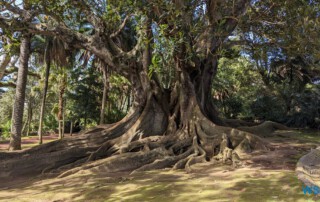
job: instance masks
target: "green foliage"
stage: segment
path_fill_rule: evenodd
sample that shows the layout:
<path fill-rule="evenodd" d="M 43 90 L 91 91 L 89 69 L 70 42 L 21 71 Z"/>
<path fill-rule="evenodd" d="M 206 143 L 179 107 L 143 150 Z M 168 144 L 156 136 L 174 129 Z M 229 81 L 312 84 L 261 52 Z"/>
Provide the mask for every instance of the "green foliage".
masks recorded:
<path fill-rule="evenodd" d="M 319 128 L 320 124 L 320 92 L 319 85 L 309 84 L 310 80 L 308 74 L 312 77 L 312 71 L 307 69 L 308 67 L 298 57 L 286 64 L 280 61 L 278 65 L 282 70 L 275 68 L 268 75 L 261 73 L 261 69 L 257 68 L 255 63 L 243 57 L 233 58 L 226 57 L 221 59 L 218 73 L 216 78 L 213 83 L 213 95 L 217 106 L 226 118 L 238 118 L 264 120 L 270 120 L 285 123 L 291 126 L 300 127 L 310 127 Z M 293 75 L 284 70 L 285 65 L 294 65 L 299 66 L 298 72 Z"/>
<path fill-rule="evenodd" d="M 124 77 L 117 74 L 111 74 L 110 77 L 110 87 L 108 93 L 108 107 L 106 115 L 106 123 L 113 123 L 120 120 L 125 116 L 128 109 L 128 106 L 126 102 L 128 98 L 128 93 L 130 93 L 130 87 L 131 85 L 129 81 Z"/>
<path fill-rule="evenodd" d="M 265 95 L 260 95 L 262 96 L 258 96 L 256 100 L 251 104 L 251 110 L 253 117 L 254 117 L 259 120 L 269 120 L 277 122 L 283 122 L 283 118 L 286 115 L 285 106 L 281 99 L 275 96 Z"/>
<path fill-rule="evenodd" d="M 115 48 L 109 47 L 111 41 L 125 52 L 135 46 L 139 36 L 143 36 L 143 42 L 151 42 L 153 51 L 148 74 L 149 78 L 156 76 L 163 88 L 172 89 L 177 77 L 174 67 L 176 59 L 182 60 L 189 72 L 201 71 L 200 65 L 213 55 L 221 58 L 217 76 L 214 80 L 212 93 L 216 104 L 226 118 L 248 118 L 287 121 L 290 125 L 305 126 L 316 126 L 319 118 L 319 94 L 317 88 L 308 86 L 309 80 L 315 75 L 320 66 L 315 63 L 320 60 L 319 47 L 319 2 L 295 0 L 290 1 L 270 0 L 261 0 L 251 1 L 246 11 L 237 16 L 239 1 L 221 1 L 210 4 L 205 3 L 215 1 L 106 1 L 77 1 L 63 0 L 51 1 L 29 0 L 25 7 L 34 11 L 36 20 L 47 26 L 45 31 L 65 35 L 54 27 L 60 23 L 72 35 L 77 32 L 82 33 L 63 41 L 52 38 L 50 56 L 60 68 L 53 68 L 48 95 L 48 105 L 45 110 L 52 113 L 46 115 L 44 126 L 47 130 L 57 128 L 55 116 L 58 112 L 57 99 L 60 87 L 69 82 L 70 88 L 65 96 L 66 100 L 66 119 L 82 121 L 84 125 L 97 124 L 100 111 L 103 84 L 101 74 L 92 66 L 73 64 L 74 57 L 67 49 L 74 47 L 87 48 L 87 51 L 110 49 L 110 55 L 117 55 Z M 110 89 L 108 89 L 107 122 L 113 122 L 123 117 L 127 109 L 126 99 L 130 98 L 130 81 L 119 75 L 110 72 Z M 11 118 L 12 99 L 6 91 L 0 101 L 0 125 L 6 125 Z M 31 108 L 38 109 L 43 80 L 29 82 L 27 101 L 34 100 Z M 20 45 L 19 37 L 14 36 L 11 29 L 2 29 L 3 34 L 11 43 L 4 43 L 4 49 L 12 54 L 17 53 Z M 43 58 L 44 54 L 44 38 L 36 35 L 33 39 L 33 51 Z M 120 60 L 124 64 L 141 63 L 141 53 L 134 58 L 127 60 L 119 55 L 111 59 L 117 65 Z M 112 33 L 119 30 L 119 26 L 127 15 L 132 15 L 120 34 L 108 42 L 104 40 Z M 144 32 L 146 18 L 152 21 L 152 41 Z M 93 42 L 81 39 L 96 33 Z M 18 26 L 21 16 L 16 15 L 10 21 L 15 21 Z M 69 74 L 62 66 L 72 67 L 74 71 Z M 231 45 L 231 41 L 240 44 L 245 41 L 246 46 Z M 101 42 L 101 46 L 85 47 Z M 14 29 L 23 31 L 23 26 Z M 31 88 L 39 84 L 40 88 Z M 72 43 L 67 47 L 65 42 Z M 91 60 L 92 53 L 87 59 Z M 67 59 L 68 54 L 72 55 Z M 237 27 L 234 31 L 232 27 Z"/>
<path fill-rule="evenodd" d="M 101 103 L 102 91 L 103 87 L 102 80 L 102 75 L 93 68 L 85 68 L 81 69 L 79 68 L 74 70 L 71 74 L 70 81 L 70 88 L 67 94 L 67 111 L 71 112 L 73 113 L 69 113 L 71 119 L 81 121 L 83 125 L 98 123 Z"/>
<path fill-rule="evenodd" d="M 126 113 L 125 111 L 122 111 L 115 106 L 111 108 L 112 109 L 108 111 L 105 122 L 108 123 L 114 123 L 120 120 L 124 117 L 125 117 Z"/>
<path fill-rule="evenodd" d="M 0 132 L 0 138 L 7 139 L 10 137 L 11 133 L 11 120 L 8 120 L 5 124 L 1 124 L 0 127 L 1 131 Z"/>
<path fill-rule="evenodd" d="M 222 106 L 222 110 L 224 114 L 227 118 L 237 118 L 243 110 L 243 100 L 238 96 L 231 96 L 233 97 L 228 97 L 224 100 L 223 101 Z"/>
<path fill-rule="evenodd" d="M 51 113 L 47 113 L 45 117 L 44 118 L 43 131 L 52 132 L 54 132 L 58 127 L 58 123 L 56 117 L 56 116 Z"/>
<path fill-rule="evenodd" d="M 254 101 L 256 94 L 262 86 L 260 79 L 260 75 L 254 70 L 253 65 L 249 60 L 244 57 L 237 58 L 231 58 L 233 59 L 224 58 L 220 59 L 219 69 L 216 78 L 213 82 L 213 95 L 215 103 L 222 113 L 226 118 L 239 118 L 252 117 L 250 106 Z"/>
<path fill-rule="evenodd" d="M 287 124 L 292 126 L 299 127 L 307 127 L 320 128 L 320 90 L 319 86 L 309 84 L 303 92 L 294 94 L 292 99 L 291 106 L 290 114 L 287 120 Z"/>
<path fill-rule="evenodd" d="M 13 89 L 11 90 L 9 90 L 4 93 L 1 94 L 0 101 L 0 115 L 1 113 L 0 120 L 0 126 L 3 125 L 7 124 L 8 121 L 11 120 L 12 112 L 13 103 L 14 97 L 14 93 L 15 93 Z"/>
<path fill-rule="evenodd" d="M 169 29 L 168 24 L 161 24 L 158 26 L 154 25 L 154 32 L 153 34 L 155 43 L 151 44 L 153 45 L 152 49 L 154 50 L 153 53 L 150 67 L 149 68 L 148 77 L 149 75 L 150 79 L 154 72 L 155 73 L 157 74 L 164 88 L 169 88 L 172 83 L 173 83 L 174 79 L 174 72 L 172 68 L 174 66 L 174 62 L 173 58 L 176 45 L 178 43 L 177 39 L 173 38 L 168 38 L 166 37 L 166 33 Z"/>

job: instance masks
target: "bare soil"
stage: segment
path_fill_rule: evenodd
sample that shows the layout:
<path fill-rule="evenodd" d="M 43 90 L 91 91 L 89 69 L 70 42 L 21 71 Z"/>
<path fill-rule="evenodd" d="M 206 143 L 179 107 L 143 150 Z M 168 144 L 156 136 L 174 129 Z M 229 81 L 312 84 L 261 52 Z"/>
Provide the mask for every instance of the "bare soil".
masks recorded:
<path fill-rule="evenodd" d="M 23 151 L 25 149 L 26 149 L 30 148 L 34 146 L 38 145 L 38 136 L 29 136 L 27 137 L 23 137 L 21 142 Z M 56 140 L 58 140 L 58 134 L 49 134 L 51 135 L 47 135 L 43 136 L 43 143 L 47 143 Z M 7 150 L 9 146 L 9 140 L 3 140 L 5 141 L 0 141 L 0 151 Z M 69 136 L 67 133 L 65 136 Z"/>
<path fill-rule="evenodd" d="M 234 168 L 230 165 L 223 165 L 211 162 L 195 165 L 190 173 L 183 171 L 174 171 L 166 169 L 147 172 L 139 172 L 134 174 L 126 173 L 107 173 L 95 172 L 91 170 L 82 171 L 67 177 L 59 178 L 44 176 L 34 179 L 26 181 L 22 179 L 18 179 L 8 182 L 0 181 L 0 201 L 42 201 L 46 202 L 61 201 L 162 201 L 281 201 L 315 201 L 320 199 L 313 195 L 304 195 L 302 189 L 302 183 L 298 180 L 294 171 L 296 163 L 301 156 L 309 152 L 311 148 L 314 148 L 320 145 L 320 135 L 319 131 L 306 131 L 289 130 L 285 131 L 277 131 L 265 138 L 270 141 L 272 151 L 255 152 L 242 157 L 242 166 Z M 30 139 L 24 143 L 30 142 Z"/>

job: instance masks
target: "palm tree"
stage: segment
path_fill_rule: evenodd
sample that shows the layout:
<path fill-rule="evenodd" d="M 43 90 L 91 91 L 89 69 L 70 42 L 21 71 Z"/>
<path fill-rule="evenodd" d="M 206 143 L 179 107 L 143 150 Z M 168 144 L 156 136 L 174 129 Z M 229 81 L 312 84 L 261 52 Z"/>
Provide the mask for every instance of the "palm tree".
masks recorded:
<path fill-rule="evenodd" d="M 61 140 L 64 136 L 64 108 L 65 102 L 64 95 L 66 90 L 67 84 L 67 74 L 66 69 L 61 68 L 59 72 L 58 78 L 59 86 L 59 97 L 58 112 L 57 119 L 58 117 L 59 129 L 59 137 Z"/>
<path fill-rule="evenodd" d="M 72 65 L 68 64 L 71 60 L 68 61 L 68 58 L 71 59 L 70 54 L 67 53 L 67 48 L 65 43 L 61 40 L 55 37 L 52 42 L 51 56 L 53 60 L 58 68 L 58 73 L 59 91 L 59 95 L 58 116 L 57 116 L 59 124 L 59 137 L 61 140 L 64 136 L 64 104 L 65 106 L 64 96 L 67 85 L 67 68 L 71 66 Z"/>
<path fill-rule="evenodd" d="M 49 77 L 50 73 L 51 59 L 50 51 L 52 48 L 52 40 L 51 38 L 47 38 L 47 42 L 45 50 L 45 55 L 44 53 L 46 67 L 45 78 L 45 82 L 43 90 L 43 95 L 41 103 L 40 115 L 39 122 L 38 134 L 39 138 L 39 144 L 42 144 L 42 130 L 43 124 L 44 112 L 46 100 L 48 88 Z"/>
<path fill-rule="evenodd" d="M 13 111 L 13 118 L 11 136 L 9 147 L 9 150 L 20 150 L 21 148 L 21 137 L 23 113 L 24 109 L 25 93 L 27 81 L 28 67 L 28 63 L 30 55 L 31 35 L 25 33 L 22 37 L 20 48 L 20 57 L 18 74 L 16 92 Z"/>
<path fill-rule="evenodd" d="M 39 122 L 38 137 L 39 135 L 39 144 L 42 144 L 42 132 L 44 113 L 45 106 L 48 86 L 51 64 L 53 62 L 60 68 L 59 75 L 59 111 L 57 116 L 59 124 L 59 137 L 62 138 L 63 136 L 63 108 L 64 103 L 63 98 L 66 86 L 66 73 L 62 67 L 67 67 L 67 57 L 66 48 L 64 42 L 55 37 L 53 38 L 48 37 L 46 40 L 46 44 L 44 54 L 44 58 L 46 66 L 45 81 L 43 92 Z"/>
<path fill-rule="evenodd" d="M 83 65 L 83 66 L 87 66 L 91 58 L 93 58 L 92 63 L 91 65 L 96 67 L 99 71 L 103 73 L 103 82 L 104 86 L 102 100 L 100 114 L 100 119 L 99 124 L 104 124 L 105 122 L 105 112 L 107 100 L 108 99 L 109 87 L 110 71 L 105 63 L 91 53 L 87 51 L 83 51 L 80 56 L 80 60 L 82 61 Z"/>
<path fill-rule="evenodd" d="M 100 124 L 104 124 L 105 113 L 106 103 L 108 98 L 109 82 L 109 73 L 108 69 L 106 65 L 103 65 L 101 68 L 103 72 L 103 81 L 104 87 L 103 91 L 102 104 L 100 114 Z"/>

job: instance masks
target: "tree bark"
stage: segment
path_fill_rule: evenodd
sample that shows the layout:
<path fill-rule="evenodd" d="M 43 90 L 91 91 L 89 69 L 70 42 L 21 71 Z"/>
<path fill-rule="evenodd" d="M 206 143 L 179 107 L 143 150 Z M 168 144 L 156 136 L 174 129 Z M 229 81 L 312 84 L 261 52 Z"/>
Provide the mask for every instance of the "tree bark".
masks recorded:
<path fill-rule="evenodd" d="M 65 134 L 65 113 L 66 101 L 64 98 L 64 105 L 62 117 L 62 138 L 64 138 Z"/>
<path fill-rule="evenodd" d="M 128 171 L 139 171 L 164 168 L 183 168 L 190 171 L 193 164 L 213 159 L 223 160 L 223 162 L 235 162 L 235 157 L 238 153 L 267 148 L 267 144 L 257 137 L 249 133 L 214 124 L 207 116 L 205 106 L 209 104 L 210 100 L 201 98 L 198 84 L 195 80 L 194 73 L 186 71 L 191 67 L 177 56 L 175 60 L 176 82 L 174 88 L 165 90 L 159 87 L 155 78 L 146 77 L 148 68 L 138 65 L 133 66 L 132 70 L 139 73 L 133 75 L 133 104 L 127 116 L 117 123 L 108 125 L 102 125 L 76 136 L 38 146 L 20 153 L 0 154 L 0 177 L 32 176 L 42 173 L 54 172 L 59 173 L 61 177 L 69 175 L 85 169 L 99 170 L 107 172 Z M 199 74 L 197 79 L 205 81 L 204 74 Z M 204 85 L 212 84 L 208 82 Z"/>
<path fill-rule="evenodd" d="M 218 125 L 219 119 L 210 98 L 212 78 L 215 74 L 218 62 L 217 51 L 221 44 L 234 29 L 238 21 L 236 18 L 228 18 L 222 28 L 216 14 L 217 8 L 210 8 L 216 5 L 213 1 L 206 1 L 207 5 L 210 29 L 205 37 L 210 38 L 206 42 L 211 44 L 207 47 L 201 47 L 205 59 L 201 56 L 189 59 L 196 51 L 190 50 L 194 48 L 193 43 L 196 38 L 191 38 L 190 27 L 192 16 L 185 12 L 184 1 L 175 1 L 177 10 L 182 12 L 180 24 L 166 34 L 180 39 L 174 47 L 173 60 L 175 66 L 171 67 L 175 73 L 175 84 L 168 89 L 163 88 L 155 73 L 148 77 L 152 57 L 151 40 L 152 36 L 151 19 L 147 19 L 144 36 L 147 36 L 142 53 L 142 60 L 130 63 L 130 80 L 132 84 L 132 106 L 127 116 L 120 121 L 114 124 L 99 126 L 71 139 L 65 139 L 36 147 L 21 153 L 12 153 L 8 155 L 0 155 L 0 176 L 14 176 L 53 171 L 61 173 L 60 177 L 72 174 L 84 169 L 109 172 L 124 171 L 138 171 L 165 168 L 183 168 L 190 170 L 190 165 L 212 159 L 235 162 L 238 153 L 267 148 L 265 143 L 253 134 Z M 108 63 L 109 50 L 102 51 L 96 46 L 86 46 L 89 51 L 95 49 L 94 54 Z M 228 11 L 236 17 L 242 13 L 247 0 L 240 0 L 235 2 L 236 6 L 235 12 Z M 119 50 L 110 37 L 107 44 L 113 45 L 112 49 Z M 215 29 L 224 30 L 222 34 Z M 100 41 L 93 41 L 100 45 Z M 102 40 L 96 35 L 96 39 Z M 113 62 L 109 61 L 111 67 Z"/>
<path fill-rule="evenodd" d="M 127 93 L 127 103 L 126 114 L 129 110 L 131 105 L 131 91 L 130 86 Z"/>
<path fill-rule="evenodd" d="M 11 58 L 9 54 L 5 54 L 3 57 L 2 61 L 0 63 L 0 81 L 2 80 L 5 74 L 5 71 L 11 60 Z"/>
<path fill-rule="evenodd" d="M 59 90 L 59 103 L 58 107 L 59 109 L 58 114 L 59 130 L 59 139 L 62 139 L 64 135 L 63 133 L 64 131 L 63 127 L 64 125 L 63 121 L 64 105 L 64 96 L 66 85 L 66 80 L 65 75 L 62 75 L 63 77 L 60 83 Z"/>
<path fill-rule="evenodd" d="M 190 170 L 192 164 L 206 161 L 213 158 L 232 162 L 231 154 L 243 151 L 242 148 L 259 149 L 265 149 L 267 144 L 257 137 L 249 133 L 226 127 L 222 127 L 213 123 L 203 114 L 200 103 L 190 76 L 186 71 L 180 71 L 176 83 L 176 87 L 170 91 L 169 96 L 165 96 L 165 91 L 159 91 L 157 87 L 152 85 L 153 81 L 149 79 L 150 91 L 146 92 L 141 91 L 141 80 L 137 79 L 133 89 L 134 95 L 134 104 L 126 117 L 117 123 L 113 124 L 100 126 L 73 137 L 38 146 L 20 153 L 3 154 L 0 152 L 0 177 L 32 176 L 42 173 L 52 172 L 61 174 L 60 177 L 69 175 L 85 169 L 99 170 L 107 172 L 128 171 L 138 171 L 165 168 L 183 168 Z M 177 60 L 177 70 L 184 70 L 181 60 Z"/>
<path fill-rule="evenodd" d="M 29 136 L 30 135 L 31 125 L 33 114 L 33 107 L 32 109 L 33 105 L 33 98 L 30 98 L 28 105 L 28 114 L 27 127 L 26 136 Z"/>
<path fill-rule="evenodd" d="M 71 137 L 73 134 L 73 120 L 71 120 L 70 123 L 70 132 L 69 133 Z"/>
<path fill-rule="evenodd" d="M 43 140 L 42 139 L 43 131 L 42 133 L 43 125 L 43 121 L 44 117 L 46 100 L 48 88 L 49 78 L 50 73 L 51 61 L 50 55 L 48 49 L 51 45 L 52 41 L 50 40 L 49 39 L 47 46 L 45 55 L 46 67 L 45 80 L 41 104 L 40 114 L 39 121 L 38 135 L 39 139 L 39 144 L 42 144 Z"/>
<path fill-rule="evenodd" d="M 108 98 L 109 84 L 109 78 L 108 69 L 104 64 L 103 71 L 103 81 L 104 87 L 103 91 L 102 104 L 100 114 L 100 124 L 104 124 L 105 123 L 104 119 L 105 121 L 105 113 L 106 103 Z"/>
<path fill-rule="evenodd" d="M 22 135 L 27 136 L 31 135 L 30 134 L 31 125 L 33 114 L 33 104 L 34 100 L 32 99 L 34 99 L 31 95 L 28 100 L 27 109 L 27 119 L 23 125 L 22 131 Z"/>
<path fill-rule="evenodd" d="M 21 42 L 20 49 L 20 62 L 19 60 L 20 65 L 18 73 L 16 92 L 14 104 L 13 114 L 13 118 L 11 136 L 9 148 L 9 150 L 20 150 L 21 148 L 21 136 L 22 124 L 24 107 L 25 97 L 26 86 L 27 82 L 28 64 L 29 59 L 30 55 L 30 50 L 31 36 L 29 35 L 24 35 Z"/>

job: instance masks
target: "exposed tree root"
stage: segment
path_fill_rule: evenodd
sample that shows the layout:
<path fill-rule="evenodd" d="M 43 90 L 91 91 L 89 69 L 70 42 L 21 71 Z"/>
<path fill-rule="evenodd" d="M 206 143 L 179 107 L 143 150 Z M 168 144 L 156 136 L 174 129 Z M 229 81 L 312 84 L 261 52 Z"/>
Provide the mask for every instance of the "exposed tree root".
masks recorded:
<path fill-rule="evenodd" d="M 255 126 L 260 124 L 258 123 L 248 122 L 243 120 L 233 119 L 227 119 L 223 120 L 227 125 L 234 128 L 243 127 L 250 127 Z"/>
<path fill-rule="evenodd" d="M 250 127 L 246 126 L 242 127 L 238 127 L 237 129 L 251 133 L 255 134 L 261 137 L 266 137 L 273 133 L 276 130 L 288 130 L 288 127 L 284 125 L 270 121 L 266 121 L 262 123 L 262 124 Z"/>
<path fill-rule="evenodd" d="M 57 141 L 35 147 L 26 151 L 9 153 L 0 153 L 1 158 L 0 161 L 0 177 L 31 176 L 43 173 L 55 173 L 62 177 L 68 176 L 83 170 L 91 172 L 112 172 L 125 171 L 134 172 L 165 168 L 184 169 L 187 171 L 192 171 L 192 165 L 213 159 L 226 163 L 231 163 L 237 166 L 241 164 L 241 155 L 256 150 L 264 150 L 268 149 L 268 144 L 260 138 L 250 133 L 227 127 L 215 125 L 203 114 L 196 104 L 192 104 L 193 108 L 189 107 L 183 114 L 179 114 L 180 110 L 176 109 L 168 120 L 165 120 L 164 112 L 158 109 L 160 105 L 152 104 L 155 98 L 149 96 L 149 104 L 143 109 L 138 109 L 116 124 L 100 126 L 85 132 L 78 136 Z M 164 120 L 165 124 L 149 127 L 151 120 L 155 120 L 158 124 L 160 120 Z M 189 103 L 196 103 L 193 99 Z M 185 120 L 183 116 L 189 117 Z"/>

